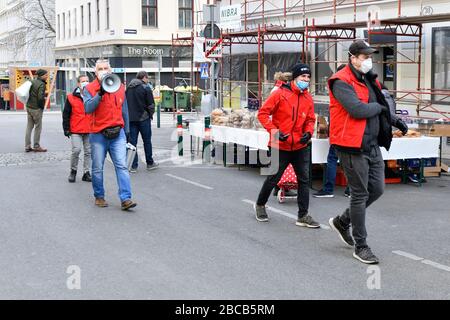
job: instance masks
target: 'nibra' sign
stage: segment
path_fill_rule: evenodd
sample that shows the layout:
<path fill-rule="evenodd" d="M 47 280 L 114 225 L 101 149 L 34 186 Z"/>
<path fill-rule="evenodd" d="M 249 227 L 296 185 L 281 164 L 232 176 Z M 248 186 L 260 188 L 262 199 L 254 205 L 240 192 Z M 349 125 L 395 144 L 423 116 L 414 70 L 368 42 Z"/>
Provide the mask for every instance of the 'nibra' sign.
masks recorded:
<path fill-rule="evenodd" d="M 236 4 L 238 5 L 222 6 L 220 8 L 220 24 L 221 28 L 225 29 L 229 28 L 230 29 L 237 29 L 241 27 L 241 4 Z"/>

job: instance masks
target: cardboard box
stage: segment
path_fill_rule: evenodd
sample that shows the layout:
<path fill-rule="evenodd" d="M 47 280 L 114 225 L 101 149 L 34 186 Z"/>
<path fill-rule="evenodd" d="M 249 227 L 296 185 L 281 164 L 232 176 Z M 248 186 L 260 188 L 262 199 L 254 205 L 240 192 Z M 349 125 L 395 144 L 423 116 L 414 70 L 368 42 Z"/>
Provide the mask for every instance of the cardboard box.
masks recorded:
<path fill-rule="evenodd" d="M 446 123 L 442 124 L 419 124 L 419 126 L 418 131 L 423 134 L 428 136 L 441 137 L 449 137 L 450 135 L 450 123 Z"/>
<path fill-rule="evenodd" d="M 425 167 L 424 170 L 424 176 L 427 177 L 436 177 L 440 176 L 441 168 L 440 166 L 435 166 L 437 167 Z"/>

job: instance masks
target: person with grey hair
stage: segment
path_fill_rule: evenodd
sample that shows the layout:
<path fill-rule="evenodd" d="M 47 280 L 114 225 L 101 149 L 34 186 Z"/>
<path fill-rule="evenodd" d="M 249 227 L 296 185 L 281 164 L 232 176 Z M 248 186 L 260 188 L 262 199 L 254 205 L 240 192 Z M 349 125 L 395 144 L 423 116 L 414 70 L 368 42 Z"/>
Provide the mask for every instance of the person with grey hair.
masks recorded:
<path fill-rule="evenodd" d="M 144 144 L 145 156 L 146 158 L 147 170 L 154 170 L 159 165 L 153 160 L 151 135 L 152 137 L 151 122 L 155 109 L 155 104 L 152 92 L 148 86 L 149 78 L 146 71 L 139 71 L 136 78 L 131 81 L 127 88 L 126 95 L 129 108 L 130 126 L 130 143 L 137 147 L 139 133 L 140 133 Z M 136 172 L 138 167 L 138 155 L 136 154 L 130 172 Z"/>
<path fill-rule="evenodd" d="M 125 86 L 121 85 L 117 91 L 112 93 L 106 92 L 102 85 L 102 80 L 106 75 L 111 73 L 111 67 L 108 60 L 99 60 L 96 64 L 96 79 L 87 85 L 83 91 L 84 106 L 86 113 L 92 114 L 92 121 L 90 139 L 92 159 L 92 183 L 94 191 L 95 205 L 99 207 L 107 207 L 108 205 L 105 199 L 105 193 L 103 181 L 103 175 L 104 163 L 108 152 L 110 154 L 116 173 L 119 190 L 118 194 L 121 202 L 121 210 L 126 211 L 137 206 L 131 199 L 132 198 L 130 178 L 127 166 L 126 156 L 126 144 L 129 139 L 129 130 L 128 107 L 125 92 Z"/>

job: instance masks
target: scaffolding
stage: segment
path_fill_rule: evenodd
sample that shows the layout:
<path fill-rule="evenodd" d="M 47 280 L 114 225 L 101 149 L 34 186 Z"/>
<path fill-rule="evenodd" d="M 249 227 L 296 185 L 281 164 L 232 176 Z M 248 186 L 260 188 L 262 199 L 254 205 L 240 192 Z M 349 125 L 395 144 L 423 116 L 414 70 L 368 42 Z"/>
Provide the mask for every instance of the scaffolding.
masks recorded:
<path fill-rule="evenodd" d="M 274 1 L 264 0 L 242 0 L 241 6 L 244 13 L 242 18 L 244 30 L 236 32 L 227 30 L 222 30 L 223 45 L 228 48 L 230 70 L 233 60 L 232 51 L 233 45 L 253 45 L 257 54 L 258 72 L 258 83 L 250 83 L 245 80 L 245 86 L 257 86 L 257 98 L 259 107 L 265 98 L 263 87 L 268 84 L 264 78 L 264 70 L 265 42 L 287 42 L 298 43 L 299 52 L 301 52 L 301 60 L 306 63 L 345 63 L 349 61 L 325 61 L 319 59 L 322 54 L 334 47 L 341 41 L 351 41 L 356 39 L 358 29 L 367 28 L 367 36 L 366 40 L 370 41 L 373 36 L 391 36 L 395 39 L 393 43 L 414 43 L 415 54 L 413 58 L 397 50 L 395 56 L 400 56 L 406 61 L 374 61 L 381 64 L 408 64 L 417 65 L 417 81 L 415 90 L 390 90 L 396 98 L 397 103 L 415 105 L 416 115 L 411 117 L 450 120 L 450 113 L 439 109 L 437 105 L 450 102 L 450 90 L 444 89 L 428 89 L 422 87 L 422 40 L 423 24 L 450 21 L 450 14 L 443 14 L 408 17 L 402 17 L 402 1 L 397 0 L 398 6 L 397 18 L 380 20 L 376 17 L 370 17 L 365 21 L 357 21 L 357 8 L 359 4 L 370 2 L 362 0 L 333 0 L 331 4 L 320 4 L 321 8 L 328 8 L 332 10 L 332 24 L 316 24 L 315 19 L 306 18 L 307 13 L 305 1 L 301 0 L 294 3 L 290 0 L 288 5 L 286 0 L 282 1 L 283 5 L 275 6 Z M 341 6 L 353 7 L 353 21 L 346 23 L 337 23 L 337 9 Z M 222 67 L 218 89 L 223 104 L 223 97 L 227 95 L 231 101 L 232 97 L 231 72 L 229 82 L 229 89 L 224 92 L 223 64 L 224 57 L 218 60 Z M 172 47 L 185 46 L 193 48 L 194 36 L 198 36 L 197 32 L 192 31 L 190 38 L 172 37 Z M 301 26 L 287 27 L 287 16 L 294 13 L 302 15 Z M 312 54 L 311 46 L 320 42 L 326 44 L 327 48 L 316 55 Z M 278 18 L 278 24 L 268 23 L 269 19 Z M 397 37 L 404 37 L 409 39 L 398 41 Z M 252 21 L 257 21 L 258 25 L 251 25 Z M 320 84 L 316 81 L 312 85 Z M 432 97 L 427 100 L 423 97 Z M 194 63 L 192 58 L 192 68 Z M 195 82 L 194 78 L 191 83 Z"/>

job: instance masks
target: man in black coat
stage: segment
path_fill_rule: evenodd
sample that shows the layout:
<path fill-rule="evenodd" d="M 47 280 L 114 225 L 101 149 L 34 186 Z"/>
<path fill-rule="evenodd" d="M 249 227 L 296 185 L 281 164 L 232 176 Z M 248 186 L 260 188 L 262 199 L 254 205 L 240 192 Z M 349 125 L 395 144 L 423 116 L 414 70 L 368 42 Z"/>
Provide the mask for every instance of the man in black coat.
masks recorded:
<path fill-rule="evenodd" d="M 152 133 L 151 128 L 151 122 L 155 109 L 155 104 L 152 92 L 148 84 L 149 80 L 147 72 L 141 71 L 137 75 L 135 79 L 131 81 L 126 91 L 126 95 L 128 103 L 130 124 L 130 143 L 137 147 L 139 132 L 143 140 L 147 166 L 147 170 L 154 170 L 158 165 L 153 159 L 151 137 Z M 136 172 L 138 165 L 138 156 L 137 153 L 132 165 L 131 172 Z"/>

